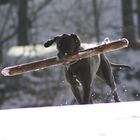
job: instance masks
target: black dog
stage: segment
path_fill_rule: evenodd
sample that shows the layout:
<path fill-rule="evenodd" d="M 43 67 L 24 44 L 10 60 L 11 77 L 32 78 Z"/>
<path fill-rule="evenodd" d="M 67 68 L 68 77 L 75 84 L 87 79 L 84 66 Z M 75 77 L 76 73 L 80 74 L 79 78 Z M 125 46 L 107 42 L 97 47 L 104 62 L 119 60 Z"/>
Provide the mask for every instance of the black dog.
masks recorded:
<path fill-rule="evenodd" d="M 79 104 L 86 104 L 91 103 L 91 86 L 94 79 L 96 75 L 100 77 L 103 80 L 110 86 L 115 102 L 119 102 L 120 101 L 116 91 L 116 86 L 111 66 L 121 67 L 125 67 L 129 68 L 131 67 L 121 64 L 114 64 L 110 62 L 104 54 L 103 54 L 87 58 L 65 65 L 65 74 L 68 82 L 70 83 L 71 87 L 71 88 L 76 99 Z M 54 43 L 56 43 L 58 52 L 58 58 L 61 59 L 67 56 L 68 55 L 76 54 L 83 49 L 81 46 L 80 40 L 78 36 L 75 34 L 64 34 L 60 36 L 58 36 L 56 37 L 51 40 L 47 41 L 44 45 L 45 47 L 49 47 L 50 46 Z M 82 91 L 80 87 L 82 87 L 83 90 Z"/>

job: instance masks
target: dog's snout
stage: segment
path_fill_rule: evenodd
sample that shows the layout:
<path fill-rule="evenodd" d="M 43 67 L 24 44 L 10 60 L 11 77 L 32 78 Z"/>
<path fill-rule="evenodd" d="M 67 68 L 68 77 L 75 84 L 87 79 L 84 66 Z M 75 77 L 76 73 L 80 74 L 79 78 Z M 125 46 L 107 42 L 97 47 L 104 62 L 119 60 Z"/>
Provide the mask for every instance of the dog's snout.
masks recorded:
<path fill-rule="evenodd" d="M 59 59 L 60 58 L 61 59 L 67 56 L 69 54 L 65 52 L 66 53 L 60 53 L 60 51 L 57 55 Z"/>
<path fill-rule="evenodd" d="M 69 54 L 65 52 L 64 55 L 65 56 L 67 56 Z"/>

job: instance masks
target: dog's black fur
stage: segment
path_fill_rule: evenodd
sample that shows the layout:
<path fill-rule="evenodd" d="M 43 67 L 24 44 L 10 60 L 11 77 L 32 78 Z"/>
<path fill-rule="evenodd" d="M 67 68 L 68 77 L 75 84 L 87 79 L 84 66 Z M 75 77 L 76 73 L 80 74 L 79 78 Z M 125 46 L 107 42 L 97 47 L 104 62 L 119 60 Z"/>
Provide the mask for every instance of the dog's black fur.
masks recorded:
<path fill-rule="evenodd" d="M 65 65 L 65 73 L 67 81 L 70 83 L 71 87 L 71 88 L 76 99 L 79 104 L 87 104 L 91 103 L 91 86 L 94 79 L 96 75 L 106 82 L 110 87 L 114 98 L 115 102 L 119 102 L 120 100 L 117 94 L 116 90 L 116 86 L 111 66 L 121 67 L 125 67 L 130 68 L 129 66 L 121 64 L 115 64 L 110 62 L 104 54 L 103 54 L 83 59 L 69 64 Z M 50 46 L 54 43 L 56 43 L 58 52 L 58 58 L 61 59 L 68 55 L 76 54 L 83 49 L 81 46 L 80 40 L 78 36 L 75 34 L 64 34 L 60 36 L 58 36 L 56 37 L 51 40 L 47 41 L 44 45 L 45 47 L 49 47 Z M 82 87 L 83 90 L 81 92 L 81 88 L 78 87 Z"/>

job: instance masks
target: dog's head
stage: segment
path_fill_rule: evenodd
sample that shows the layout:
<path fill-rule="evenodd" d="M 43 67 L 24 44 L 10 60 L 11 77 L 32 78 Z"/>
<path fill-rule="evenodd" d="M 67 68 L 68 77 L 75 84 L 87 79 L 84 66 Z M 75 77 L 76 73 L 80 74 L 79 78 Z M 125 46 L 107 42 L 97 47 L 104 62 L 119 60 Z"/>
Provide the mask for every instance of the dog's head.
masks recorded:
<path fill-rule="evenodd" d="M 50 46 L 54 43 L 56 43 L 57 48 L 58 52 L 58 54 L 57 54 L 60 59 L 65 57 L 66 56 L 78 53 L 80 49 L 80 41 L 79 37 L 75 34 L 69 34 L 71 35 L 67 34 L 64 34 L 60 36 L 57 36 L 51 40 L 47 41 L 44 45 L 45 47 L 49 47 Z"/>

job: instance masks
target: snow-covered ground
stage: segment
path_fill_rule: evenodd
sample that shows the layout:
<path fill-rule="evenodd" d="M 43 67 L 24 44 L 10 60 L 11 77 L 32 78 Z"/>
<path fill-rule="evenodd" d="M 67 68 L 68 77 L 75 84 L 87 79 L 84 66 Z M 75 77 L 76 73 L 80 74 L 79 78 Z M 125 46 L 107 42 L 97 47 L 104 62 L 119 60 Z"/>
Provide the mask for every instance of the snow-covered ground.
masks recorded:
<path fill-rule="evenodd" d="M 140 112 L 139 105 L 140 107 L 140 102 L 128 102 L 126 103 L 114 103 L 106 104 L 90 105 L 72 106 L 54 107 L 36 108 L 20 109 L 16 109 L 0 111 L 0 139 L 3 140 L 47 140 L 45 139 L 54 140 L 73 140 L 71 139 L 80 140 L 116 140 L 120 139 L 135 140 L 139 140 L 140 138 L 139 132 L 140 128 Z"/>

